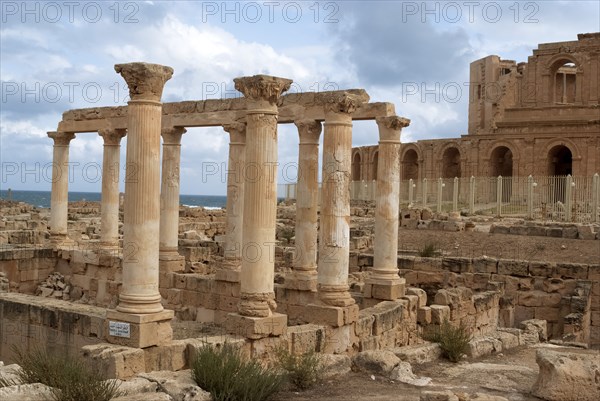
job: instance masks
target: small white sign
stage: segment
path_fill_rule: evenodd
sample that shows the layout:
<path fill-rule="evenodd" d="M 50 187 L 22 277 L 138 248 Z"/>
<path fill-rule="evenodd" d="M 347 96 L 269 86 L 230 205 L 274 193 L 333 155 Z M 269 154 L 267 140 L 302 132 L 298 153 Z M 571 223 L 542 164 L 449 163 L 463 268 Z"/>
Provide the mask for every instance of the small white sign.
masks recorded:
<path fill-rule="evenodd" d="M 131 331 L 130 328 L 130 323 L 121 322 L 109 321 L 109 334 L 110 336 L 119 337 L 130 338 Z"/>

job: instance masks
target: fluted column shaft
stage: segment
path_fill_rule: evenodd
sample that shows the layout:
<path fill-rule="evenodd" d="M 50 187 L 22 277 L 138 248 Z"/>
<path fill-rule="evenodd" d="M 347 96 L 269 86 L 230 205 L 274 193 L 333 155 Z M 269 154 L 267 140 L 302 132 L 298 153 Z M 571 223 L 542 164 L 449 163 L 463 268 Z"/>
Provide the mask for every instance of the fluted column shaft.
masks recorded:
<path fill-rule="evenodd" d="M 397 265 L 399 208 L 400 154 L 400 135 L 402 127 L 408 126 L 409 120 L 393 116 L 389 117 L 377 118 L 380 139 L 378 150 L 378 169 L 375 218 L 374 255 L 374 266 L 372 270 L 372 278 L 382 280 L 399 281 Z"/>
<path fill-rule="evenodd" d="M 295 122 L 298 129 L 299 137 L 298 174 L 296 192 L 296 208 L 295 241 L 296 253 L 293 265 L 293 273 L 289 281 L 286 277 L 286 285 L 290 288 L 305 290 L 316 290 L 317 284 L 317 250 L 318 228 L 318 206 L 319 188 L 318 184 L 319 146 L 319 140 L 322 128 L 320 122 L 312 120 L 304 120 Z"/>
<path fill-rule="evenodd" d="M 50 227 L 50 234 L 57 240 L 62 240 L 67 238 L 68 230 L 68 192 L 69 170 L 69 143 L 76 136 L 72 133 L 60 132 L 48 132 L 48 136 L 54 140 L 53 152 L 52 175 L 51 202 Z"/>
<path fill-rule="evenodd" d="M 224 125 L 224 130 L 228 132 L 230 137 L 228 163 L 227 180 L 226 221 L 226 238 L 224 250 L 224 254 L 226 261 L 226 268 L 237 270 L 241 267 L 243 232 L 244 200 L 244 172 L 246 144 L 246 124 L 242 123 Z"/>
<path fill-rule="evenodd" d="M 124 214 L 123 263 L 123 283 L 117 311 L 126 313 L 137 314 L 157 313 L 163 310 L 158 288 L 159 266 L 160 182 L 160 145 L 162 106 L 160 99 L 165 82 L 171 77 L 173 71 L 170 67 L 141 63 L 132 63 L 115 66 L 116 71 L 122 74 L 129 87 L 131 99 L 128 104 L 128 137 L 127 142 Z"/>
<path fill-rule="evenodd" d="M 234 80 L 236 89 L 242 92 L 247 99 L 246 140 L 246 163 L 244 167 L 244 201 L 242 243 L 242 258 L 240 278 L 241 284 L 241 298 L 239 306 L 239 314 L 243 316 L 258 317 L 270 317 L 276 306 L 274 299 L 274 262 L 277 198 L 276 176 L 277 172 L 277 100 L 283 91 L 289 89 L 291 81 L 286 79 L 264 76 L 238 78 Z"/>
<path fill-rule="evenodd" d="M 101 231 L 100 244 L 104 246 L 118 246 L 119 234 L 118 230 L 119 220 L 119 180 L 120 158 L 120 143 L 121 139 L 125 134 L 125 130 L 102 130 L 98 133 L 104 139 L 102 174 L 101 215 Z"/>
<path fill-rule="evenodd" d="M 179 211 L 180 199 L 180 164 L 181 142 L 182 135 L 187 131 L 182 127 L 172 127 L 162 130 L 163 143 L 161 188 L 160 197 L 160 220 L 159 251 L 161 259 L 173 257 L 178 258 Z"/>
<path fill-rule="evenodd" d="M 349 188 L 351 176 L 352 120 L 350 112 L 336 111 L 326 107 L 324 129 L 322 181 L 321 220 L 321 235 L 319 251 L 318 272 L 318 296 L 323 303 L 333 306 L 347 306 L 355 303 L 348 291 L 350 224 L 350 199 Z"/>

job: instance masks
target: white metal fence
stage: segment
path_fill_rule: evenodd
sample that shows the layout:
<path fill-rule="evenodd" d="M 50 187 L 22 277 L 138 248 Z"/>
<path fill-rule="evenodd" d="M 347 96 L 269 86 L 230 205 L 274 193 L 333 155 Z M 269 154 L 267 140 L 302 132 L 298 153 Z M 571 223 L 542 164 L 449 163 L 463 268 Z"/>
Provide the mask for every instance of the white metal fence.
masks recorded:
<path fill-rule="evenodd" d="M 482 177 L 411 180 L 400 182 L 400 207 L 427 207 L 439 212 L 462 211 L 472 214 L 524 217 L 532 219 L 574 222 L 600 222 L 600 176 L 596 174 L 591 177 L 556 176 L 524 177 Z M 352 181 L 350 187 L 350 197 L 354 200 L 374 201 L 376 197 L 376 181 Z M 296 184 L 281 184 L 278 189 L 278 197 L 286 199 L 296 199 Z"/>

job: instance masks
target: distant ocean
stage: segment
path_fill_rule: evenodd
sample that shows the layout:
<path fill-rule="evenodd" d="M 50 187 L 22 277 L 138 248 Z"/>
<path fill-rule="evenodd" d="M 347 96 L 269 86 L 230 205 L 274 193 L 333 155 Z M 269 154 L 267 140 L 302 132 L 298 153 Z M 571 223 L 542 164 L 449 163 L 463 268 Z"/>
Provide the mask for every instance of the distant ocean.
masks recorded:
<path fill-rule="evenodd" d="M 201 206 L 207 208 L 212 208 L 216 209 L 225 207 L 226 203 L 226 196 L 206 195 L 180 195 L 180 204 L 193 207 Z M 50 199 L 51 195 L 50 191 L 31 191 L 11 190 L 11 199 L 15 201 L 22 201 L 37 207 L 46 208 L 50 208 Z M 69 201 L 101 201 L 101 194 L 94 192 L 69 192 L 68 197 Z M 8 190 L 0 190 L 0 199 L 8 199 Z"/>

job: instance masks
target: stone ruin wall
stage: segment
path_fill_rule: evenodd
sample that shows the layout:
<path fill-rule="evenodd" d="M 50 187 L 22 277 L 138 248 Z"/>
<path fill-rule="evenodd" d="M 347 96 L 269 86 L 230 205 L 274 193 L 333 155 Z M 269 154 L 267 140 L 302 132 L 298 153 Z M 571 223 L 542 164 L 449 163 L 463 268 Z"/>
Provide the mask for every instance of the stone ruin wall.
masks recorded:
<path fill-rule="evenodd" d="M 556 156 L 555 150 L 565 146 L 572 154 L 571 174 L 575 176 L 591 176 L 600 171 L 600 120 L 598 112 L 600 101 L 600 33 L 579 34 L 577 41 L 540 44 L 526 63 L 518 63 L 495 56 L 489 56 L 471 63 L 470 69 L 468 134 L 457 138 L 426 140 L 403 144 L 400 152 L 401 162 L 401 179 L 423 179 L 452 178 L 457 174 L 446 166 L 446 151 L 456 150 L 459 156 L 457 169 L 459 177 L 504 175 L 496 162 L 501 151 L 510 150 L 512 176 L 532 176 L 566 175 L 565 171 L 556 171 L 548 161 Z M 377 145 L 353 148 L 353 180 L 375 180 Z M 564 63 L 572 63 L 575 80 L 573 91 L 574 97 L 566 103 L 556 100 L 553 93 L 556 89 L 553 78 Z"/>

